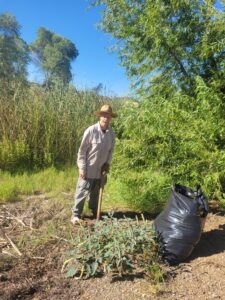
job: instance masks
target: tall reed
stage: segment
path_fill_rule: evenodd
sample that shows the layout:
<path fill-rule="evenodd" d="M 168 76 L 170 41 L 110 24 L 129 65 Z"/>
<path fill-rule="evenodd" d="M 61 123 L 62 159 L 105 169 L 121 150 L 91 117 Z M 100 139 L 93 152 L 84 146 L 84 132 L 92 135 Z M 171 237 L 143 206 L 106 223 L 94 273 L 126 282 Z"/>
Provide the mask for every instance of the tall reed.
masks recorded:
<path fill-rule="evenodd" d="M 104 103 L 109 103 L 113 106 L 115 102 L 112 98 L 100 96 L 92 91 L 78 91 L 73 87 L 57 85 L 50 89 L 46 89 L 38 85 L 21 85 L 17 84 L 17 86 L 0 94 L 0 169 L 9 171 L 28 170 L 38 169 L 52 165 L 65 164 L 71 164 L 75 162 L 79 145 L 84 129 L 88 126 L 97 121 L 94 112 Z"/>

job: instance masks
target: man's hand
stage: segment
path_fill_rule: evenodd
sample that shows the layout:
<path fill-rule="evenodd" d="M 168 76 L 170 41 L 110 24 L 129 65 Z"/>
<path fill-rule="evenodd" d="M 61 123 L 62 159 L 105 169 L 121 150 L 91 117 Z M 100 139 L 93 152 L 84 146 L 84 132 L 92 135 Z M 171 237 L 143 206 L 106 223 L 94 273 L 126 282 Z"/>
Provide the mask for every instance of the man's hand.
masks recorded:
<path fill-rule="evenodd" d="M 79 176 L 83 179 L 85 180 L 86 178 L 86 173 L 85 172 L 80 170 L 79 172 Z"/>
<path fill-rule="evenodd" d="M 104 163 L 101 169 L 101 174 L 104 175 L 108 174 L 109 173 L 110 165 L 108 163 Z"/>

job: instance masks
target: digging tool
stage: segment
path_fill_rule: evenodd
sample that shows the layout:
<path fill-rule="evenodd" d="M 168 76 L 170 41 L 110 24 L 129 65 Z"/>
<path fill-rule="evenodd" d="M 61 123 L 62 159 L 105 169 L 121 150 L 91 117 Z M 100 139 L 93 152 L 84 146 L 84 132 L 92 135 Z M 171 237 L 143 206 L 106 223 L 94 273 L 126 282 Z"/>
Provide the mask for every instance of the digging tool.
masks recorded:
<path fill-rule="evenodd" d="M 101 210 L 102 201 L 103 191 L 106 180 L 106 173 L 103 173 L 101 176 L 100 183 L 100 187 L 99 194 L 98 203 L 97 216 L 97 220 L 100 220 L 100 216 Z"/>

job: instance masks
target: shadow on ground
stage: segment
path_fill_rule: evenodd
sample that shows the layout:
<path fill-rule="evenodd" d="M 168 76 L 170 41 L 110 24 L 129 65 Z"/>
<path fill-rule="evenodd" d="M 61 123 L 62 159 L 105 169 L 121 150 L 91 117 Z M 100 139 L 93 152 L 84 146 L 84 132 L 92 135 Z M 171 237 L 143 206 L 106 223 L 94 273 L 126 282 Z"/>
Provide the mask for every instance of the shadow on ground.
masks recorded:
<path fill-rule="evenodd" d="M 203 233 L 199 242 L 195 248 L 191 256 L 190 255 L 190 260 L 193 260 L 199 257 L 206 257 L 214 255 L 222 252 L 225 251 L 225 224 L 221 225 L 219 225 L 218 229 L 214 229 Z"/>
<path fill-rule="evenodd" d="M 145 212 L 141 213 L 133 211 L 115 211 L 115 212 L 108 214 L 110 213 L 104 213 L 104 211 L 101 215 L 101 217 L 105 217 L 110 216 L 114 218 L 121 219 L 127 218 L 127 219 L 150 220 L 154 220 L 156 218 L 157 214 L 152 214 Z"/>

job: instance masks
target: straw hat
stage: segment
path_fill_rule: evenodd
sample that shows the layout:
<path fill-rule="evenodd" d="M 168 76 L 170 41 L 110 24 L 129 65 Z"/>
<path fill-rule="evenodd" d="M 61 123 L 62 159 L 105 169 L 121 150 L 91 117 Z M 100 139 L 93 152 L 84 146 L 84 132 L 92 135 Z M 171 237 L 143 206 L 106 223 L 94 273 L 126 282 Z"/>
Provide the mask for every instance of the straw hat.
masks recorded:
<path fill-rule="evenodd" d="M 112 118 L 117 117 L 117 114 L 115 113 L 113 113 L 112 108 L 110 105 L 106 104 L 102 106 L 100 110 L 95 113 L 95 115 L 99 117 L 103 114 L 109 114 Z"/>

